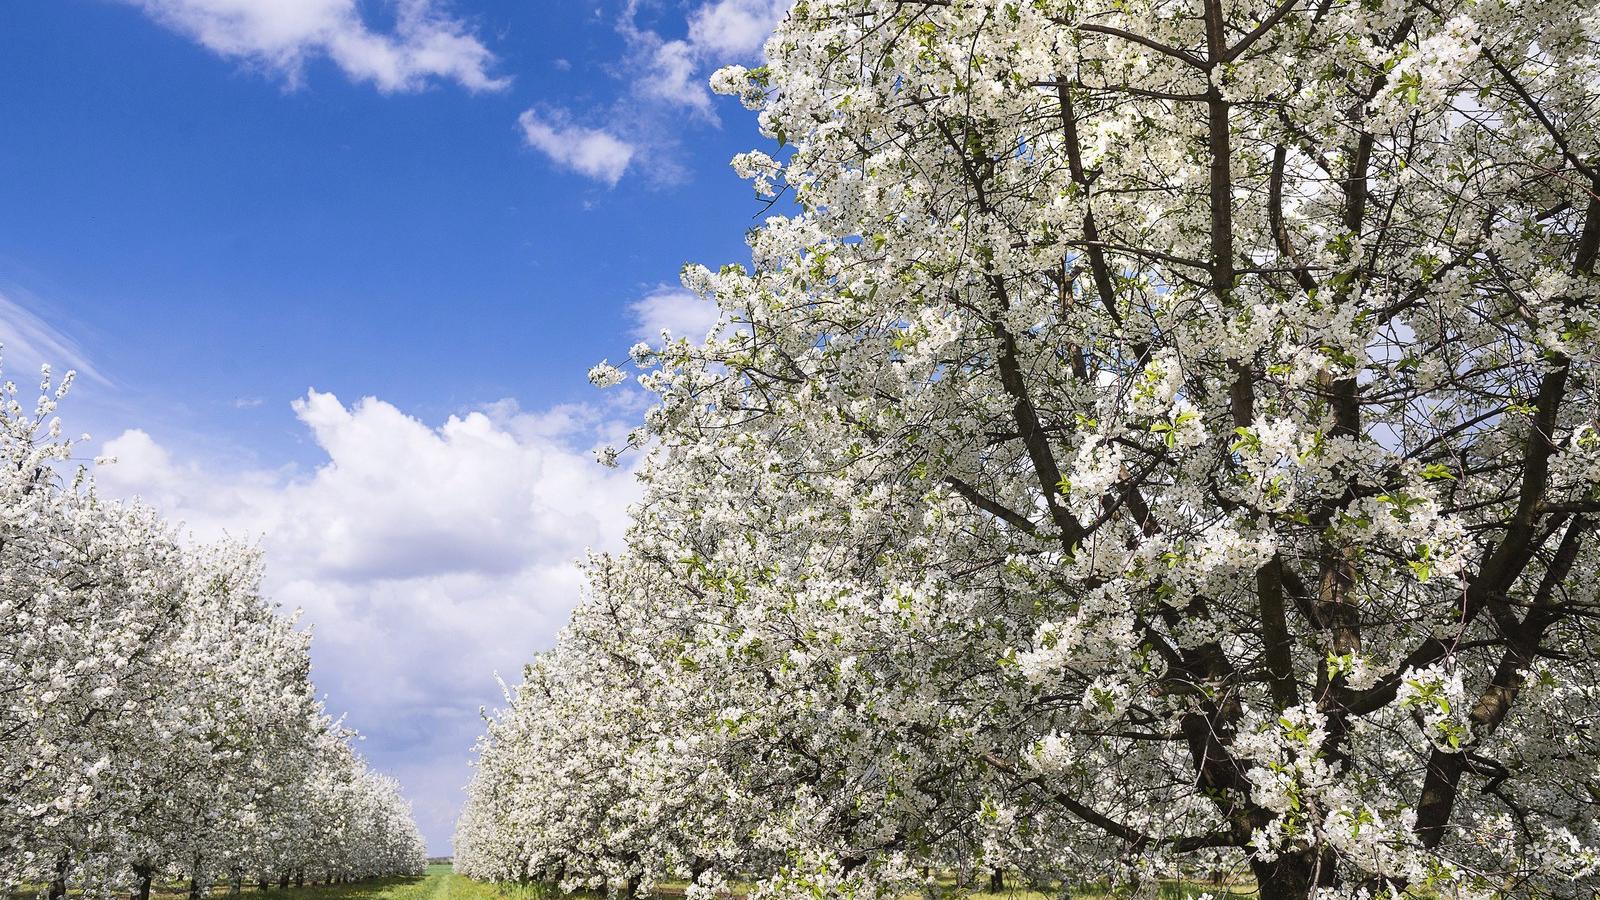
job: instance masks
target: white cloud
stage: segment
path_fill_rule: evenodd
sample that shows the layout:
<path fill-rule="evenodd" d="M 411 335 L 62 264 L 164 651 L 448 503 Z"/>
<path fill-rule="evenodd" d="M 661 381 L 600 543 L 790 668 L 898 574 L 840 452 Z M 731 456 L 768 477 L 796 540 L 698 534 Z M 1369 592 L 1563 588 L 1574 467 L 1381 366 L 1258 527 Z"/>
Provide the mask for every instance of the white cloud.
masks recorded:
<path fill-rule="evenodd" d="M 687 106 L 709 118 L 713 118 L 710 95 L 698 76 L 700 65 L 693 46 L 684 39 L 658 42 L 654 47 L 651 66 L 645 77 L 636 82 L 637 89 L 647 97 Z"/>
<path fill-rule="evenodd" d="M 719 319 L 719 310 L 716 304 L 682 288 L 660 286 L 629 306 L 635 321 L 632 333 L 637 339 L 652 343 L 659 343 L 663 329 L 675 337 L 683 337 L 698 341 L 704 338 Z"/>
<path fill-rule="evenodd" d="M 767 38 L 792 4 L 794 0 L 717 0 L 704 4 L 691 14 L 689 21 L 690 41 L 704 57 L 721 56 L 741 59 L 751 57 L 761 50 Z"/>
<path fill-rule="evenodd" d="M 168 28 L 192 38 L 219 55 L 245 61 L 279 73 L 292 85 L 299 84 L 308 61 L 326 56 L 355 81 L 371 83 L 384 92 L 418 90 L 436 79 L 454 81 L 473 91 L 502 89 L 510 80 L 489 75 L 496 58 L 462 21 L 447 14 L 438 0 L 394 0 L 395 26 L 388 34 L 372 30 L 363 19 L 359 0 L 127 0 Z"/>
<path fill-rule="evenodd" d="M 591 178 L 614 186 L 627 169 L 636 152 L 634 147 L 604 130 L 570 124 L 563 113 L 544 118 L 532 110 L 525 110 L 518 120 L 528 146 L 538 150 L 560 165 Z"/>
<path fill-rule="evenodd" d="M 481 729 L 478 708 L 500 704 L 494 671 L 514 682 L 535 651 L 548 647 L 583 587 L 574 562 L 589 548 L 615 548 L 637 489 L 629 471 L 602 468 L 590 457 L 591 446 L 618 437 L 626 411 L 577 404 L 531 413 L 506 400 L 431 426 L 374 397 L 347 406 L 332 395 L 313 391 L 293 405 L 296 415 L 327 459 L 310 472 L 291 468 L 219 472 L 166 448 L 144 431 L 128 431 L 105 443 L 101 452 L 118 460 L 96 472 L 101 490 L 120 496 L 140 495 L 202 541 L 231 536 L 265 549 L 269 594 L 287 607 L 301 607 L 314 630 L 315 678 L 335 709 L 351 712 L 350 723 L 370 736 L 361 748 L 380 767 L 401 776 L 433 848 L 443 850 L 452 829 L 473 740 Z"/>
<path fill-rule="evenodd" d="M 602 108 L 608 122 L 627 122 L 627 138 L 621 137 L 613 130 L 575 126 L 564 113 L 542 114 L 533 110 L 523 113 L 520 122 L 528 144 L 549 155 L 558 164 L 613 186 L 624 174 L 639 175 L 656 184 L 671 185 L 687 178 L 688 170 L 678 158 L 685 111 L 703 122 L 716 124 L 718 119 L 707 83 L 711 70 L 726 63 L 753 61 L 793 0 L 698 0 L 694 3 L 668 4 L 660 0 L 628 0 L 612 24 L 627 46 L 626 55 L 606 68 L 625 83 L 626 91 Z M 670 36 L 653 18 L 668 9 L 686 9 Z M 570 60 L 559 58 L 552 64 L 565 71 Z M 595 21 L 606 21 L 597 7 Z"/>
<path fill-rule="evenodd" d="M 106 380 L 93 366 L 77 343 L 5 294 L 0 293 L 0 361 L 3 365 L 5 377 L 21 384 L 33 381 L 41 366 L 49 363 L 58 377 L 68 370 L 75 370 L 80 376 L 106 384 Z"/>
<path fill-rule="evenodd" d="M 668 40 L 654 30 L 640 28 L 636 22 L 640 0 L 629 0 L 617 28 L 633 47 L 633 56 L 650 60 L 634 81 L 636 91 L 647 97 L 690 108 L 708 119 L 715 119 L 710 95 L 705 82 L 710 70 L 725 64 L 747 61 L 759 55 L 767 38 L 792 5 L 794 0 L 710 0 L 697 6 L 687 17 L 687 37 Z"/>

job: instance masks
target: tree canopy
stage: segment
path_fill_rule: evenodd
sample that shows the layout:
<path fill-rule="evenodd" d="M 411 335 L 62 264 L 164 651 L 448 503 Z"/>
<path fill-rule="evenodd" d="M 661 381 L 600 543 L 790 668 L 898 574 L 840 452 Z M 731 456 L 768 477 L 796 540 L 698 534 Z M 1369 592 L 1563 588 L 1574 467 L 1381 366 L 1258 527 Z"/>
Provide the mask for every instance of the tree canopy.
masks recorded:
<path fill-rule="evenodd" d="M 723 323 L 707 339 L 635 347 L 640 382 L 657 400 L 630 444 L 649 457 L 625 552 L 590 561 L 590 596 L 490 727 L 456 842 L 462 869 L 483 877 L 695 879 L 698 891 L 754 871 L 760 895 L 900 891 L 928 866 L 1006 867 L 1047 878 L 1141 880 L 1189 870 L 1243 872 L 1270 898 L 1375 896 L 1424 885 L 1447 896 L 1590 895 L 1600 886 L 1596 517 L 1600 517 L 1596 258 L 1600 245 L 1600 8 L 1592 2 L 1385 3 L 1374 0 L 800 0 L 767 45 L 767 66 L 719 71 L 713 86 L 740 97 L 783 151 L 735 158 L 760 194 L 797 204 L 749 234 L 755 268 L 685 269 L 684 284 L 719 304 Z M 621 382 L 621 369 L 599 366 L 596 384 Z"/>
<path fill-rule="evenodd" d="M 147 900 L 154 881 L 188 878 L 194 899 L 214 885 L 394 874 L 420 873 L 427 857 L 410 809 L 394 780 L 370 770 L 349 744 L 355 734 L 326 713 L 310 679 L 309 635 L 261 594 L 259 554 L 242 546 L 192 547 L 150 509 L 101 497 L 74 453 L 80 442 L 65 436 L 55 409 L 71 384 L 71 374 L 56 384 L 47 368 L 32 407 L 13 382 L 0 390 L 0 894 L 42 884 L 58 900 L 71 888 L 91 897 L 125 893 Z"/>

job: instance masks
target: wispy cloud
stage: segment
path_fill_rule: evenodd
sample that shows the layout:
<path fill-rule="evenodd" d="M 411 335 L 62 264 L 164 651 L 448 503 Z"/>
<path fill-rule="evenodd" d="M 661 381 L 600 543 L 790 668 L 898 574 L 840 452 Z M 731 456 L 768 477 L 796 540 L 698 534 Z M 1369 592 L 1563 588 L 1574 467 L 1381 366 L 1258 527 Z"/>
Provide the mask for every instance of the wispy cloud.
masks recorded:
<path fill-rule="evenodd" d="M 718 119 L 707 83 L 710 73 L 720 65 L 758 60 L 768 36 L 793 4 L 793 0 L 706 0 L 692 5 L 674 28 L 652 19 L 666 5 L 660 0 L 627 0 L 614 19 L 596 11 L 595 22 L 612 26 L 627 45 L 627 54 L 603 67 L 622 83 L 623 91 L 611 103 L 598 105 L 575 117 L 560 109 L 528 110 L 518 119 L 527 144 L 545 154 L 559 166 L 613 187 L 625 174 L 640 176 L 656 184 L 677 184 L 687 173 L 677 154 L 686 120 L 717 125 Z M 586 122 L 626 122 L 628 139 L 620 138 L 613 127 L 575 124 L 575 119 Z M 562 71 L 571 67 L 570 60 L 557 57 L 551 64 Z"/>
<path fill-rule="evenodd" d="M 8 377 L 26 379 L 42 365 L 49 364 L 60 374 L 64 369 L 75 370 L 80 376 L 105 384 L 110 383 L 92 364 L 76 341 L 51 325 L 9 296 L 0 292 L 0 355 Z"/>
<path fill-rule="evenodd" d="M 508 85 L 510 79 L 489 74 L 496 58 L 463 21 L 448 14 L 438 0 L 394 0 L 395 20 L 392 32 L 375 31 L 364 21 L 358 0 L 127 0 L 168 28 L 192 38 L 223 57 L 245 61 L 278 74 L 292 86 L 299 86 L 307 62 L 321 57 L 331 60 L 353 81 L 371 83 L 383 92 L 415 91 L 437 80 L 453 81 L 473 91 L 498 90 Z"/>
<path fill-rule="evenodd" d="M 564 113 L 559 112 L 546 116 L 529 109 L 521 114 L 518 121 L 527 145 L 538 150 L 558 165 L 609 185 L 615 185 L 628 168 L 636 152 L 635 147 L 606 131 L 572 124 Z"/>
<path fill-rule="evenodd" d="M 630 45 L 635 58 L 646 60 L 634 77 L 634 89 L 644 97 L 693 110 L 706 119 L 715 121 L 711 98 L 705 78 L 716 66 L 749 60 L 759 54 L 767 37 L 792 5 L 794 0 L 713 0 L 700 4 L 688 16 L 685 37 L 671 39 L 638 24 L 640 0 L 630 0 L 618 21 L 617 28 Z"/>

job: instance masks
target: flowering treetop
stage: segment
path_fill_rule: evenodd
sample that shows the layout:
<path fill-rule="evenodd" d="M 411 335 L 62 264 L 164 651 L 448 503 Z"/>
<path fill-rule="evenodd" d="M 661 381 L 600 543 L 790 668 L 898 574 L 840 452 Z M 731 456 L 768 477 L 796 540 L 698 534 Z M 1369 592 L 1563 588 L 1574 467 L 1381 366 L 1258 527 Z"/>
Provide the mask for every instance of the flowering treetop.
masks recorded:
<path fill-rule="evenodd" d="M 1600 883 L 1595 632 L 1600 460 L 1596 358 L 1600 320 L 1600 6 L 1503 3 L 801 0 L 767 44 L 768 66 L 719 71 L 713 85 L 740 97 L 785 151 L 734 159 L 761 195 L 788 194 L 800 207 L 751 233 L 754 268 L 685 269 L 684 284 L 721 304 L 725 325 L 702 345 L 680 341 L 636 354 L 657 402 L 632 444 L 654 450 L 625 554 L 591 564 L 593 595 L 505 716 L 514 738 L 492 734 L 460 841 L 466 866 L 501 872 L 506 856 L 566 879 L 764 871 L 769 892 L 862 890 L 910 878 L 918 866 L 973 859 L 1055 875 L 1141 877 L 1202 865 L 1247 868 L 1265 897 L 1370 896 L 1422 885 L 1463 897 L 1507 890 L 1586 894 Z M 595 730 L 625 802 L 584 813 L 584 850 L 521 805 L 533 791 L 573 792 L 545 748 Z M 553 701 L 587 712 L 540 718 Z M 622 372 L 602 365 L 591 380 L 614 385 Z"/>

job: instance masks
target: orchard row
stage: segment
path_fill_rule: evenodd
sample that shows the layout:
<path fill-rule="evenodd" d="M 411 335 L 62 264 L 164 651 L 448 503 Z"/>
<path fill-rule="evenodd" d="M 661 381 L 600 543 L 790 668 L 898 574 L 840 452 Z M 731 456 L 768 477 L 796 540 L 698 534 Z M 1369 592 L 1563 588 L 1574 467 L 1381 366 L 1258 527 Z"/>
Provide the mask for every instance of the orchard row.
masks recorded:
<path fill-rule="evenodd" d="M 310 680 L 309 635 L 261 595 L 258 553 L 235 546 L 189 548 L 150 508 L 100 497 L 72 454 L 78 443 L 64 437 L 54 411 L 72 376 L 55 385 L 47 368 L 36 404 L 24 405 L 14 384 L 7 383 L 0 401 L 0 893 L 41 885 L 52 898 L 80 888 L 88 895 L 148 895 L 153 883 L 187 882 L 195 894 L 218 885 L 419 873 L 426 862 L 423 842 L 394 780 L 370 770 L 350 745 L 353 734 L 325 711 Z"/>
<path fill-rule="evenodd" d="M 1150 892 L 1159 879 L 1225 876 L 1267 900 L 1596 896 L 1600 875 L 1600 3 L 1493 0 L 798 0 L 765 47 L 765 66 L 724 68 L 711 83 L 756 111 L 769 148 L 732 161 L 779 213 L 748 234 L 753 267 L 686 268 L 683 283 L 722 311 L 709 337 L 635 346 L 630 359 L 654 405 L 625 448 L 600 450 L 602 463 L 634 465 L 645 485 L 623 552 L 588 562 L 589 592 L 554 650 L 536 660 L 488 731 L 455 843 L 460 870 L 476 877 L 637 886 L 687 878 L 695 898 L 753 879 L 753 897 L 904 897 L 937 871 L 1022 871 L 1039 883 L 1101 880 Z M 623 366 L 601 363 L 590 379 L 614 390 L 630 380 Z"/>

